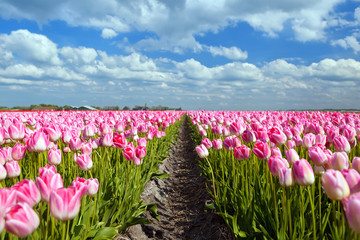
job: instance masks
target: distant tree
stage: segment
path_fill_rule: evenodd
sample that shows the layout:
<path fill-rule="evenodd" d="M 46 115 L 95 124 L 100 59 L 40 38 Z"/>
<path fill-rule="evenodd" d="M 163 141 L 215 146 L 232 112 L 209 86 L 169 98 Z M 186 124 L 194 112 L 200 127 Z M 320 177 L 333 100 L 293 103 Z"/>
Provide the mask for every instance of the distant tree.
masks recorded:
<path fill-rule="evenodd" d="M 130 107 L 126 106 L 121 110 L 128 111 L 130 110 Z"/>

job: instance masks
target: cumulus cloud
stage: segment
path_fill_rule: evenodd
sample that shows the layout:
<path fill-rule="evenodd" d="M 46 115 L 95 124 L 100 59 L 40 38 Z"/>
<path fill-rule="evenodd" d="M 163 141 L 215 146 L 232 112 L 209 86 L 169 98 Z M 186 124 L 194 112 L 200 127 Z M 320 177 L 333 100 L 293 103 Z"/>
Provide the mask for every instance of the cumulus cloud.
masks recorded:
<path fill-rule="evenodd" d="M 229 59 L 234 60 L 243 60 L 247 59 L 248 55 L 249 54 L 245 51 L 242 51 L 242 50 L 236 47 L 232 47 L 228 48 L 222 46 L 218 47 L 210 46 L 209 45 L 208 50 L 213 56 L 223 56 Z"/>
<path fill-rule="evenodd" d="M 105 39 L 110 39 L 116 37 L 118 35 L 113 29 L 105 28 L 102 30 L 101 37 Z"/>
<path fill-rule="evenodd" d="M 348 36 L 343 39 L 333 40 L 331 41 L 331 45 L 335 46 L 339 46 L 345 49 L 347 49 L 349 48 L 353 50 L 356 55 L 360 50 L 360 44 L 356 37 L 353 34 L 352 36 Z"/>
<path fill-rule="evenodd" d="M 62 63 L 58 56 L 57 52 L 57 48 L 56 44 L 43 35 L 32 33 L 24 29 L 13 31 L 9 34 L 0 34 L 0 48 L 3 51 L 11 51 L 12 55 L 17 55 L 29 62 L 33 62 L 33 61 L 45 64 L 50 63 L 55 65 L 59 65 Z M 7 53 L 8 57 L 6 58 L 11 58 L 11 54 L 9 52 Z"/>
<path fill-rule="evenodd" d="M 246 22 L 256 30 L 263 32 L 266 36 L 275 37 L 284 30 L 285 24 L 289 24 L 297 41 L 326 40 L 325 30 L 330 26 L 334 16 L 334 8 L 344 0 L 320 0 L 315 2 L 310 0 L 296 0 L 288 2 L 282 0 L 264 1 L 250 1 L 245 0 L 235 1 L 227 0 L 210 2 L 205 0 L 195 1 L 165 1 L 161 0 L 145 1 L 140 0 L 126 1 L 103 0 L 100 4 L 93 0 L 65 1 L 59 2 L 40 0 L 33 2 L 4 0 L 0 4 L 0 16 L 6 19 L 14 18 L 36 20 L 40 25 L 52 20 L 61 20 L 73 26 L 84 26 L 99 29 L 103 38 L 109 38 L 114 37 L 116 33 L 134 31 L 149 32 L 155 35 L 139 40 L 136 47 L 151 50 L 158 49 L 182 53 L 186 48 L 195 51 L 201 50 L 201 45 L 197 42 L 196 37 L 210 32 L 217 33 L 228 26 L 242 22 Z M 358 19 L 359 10 L 357 10 L 354 17 Z"/>

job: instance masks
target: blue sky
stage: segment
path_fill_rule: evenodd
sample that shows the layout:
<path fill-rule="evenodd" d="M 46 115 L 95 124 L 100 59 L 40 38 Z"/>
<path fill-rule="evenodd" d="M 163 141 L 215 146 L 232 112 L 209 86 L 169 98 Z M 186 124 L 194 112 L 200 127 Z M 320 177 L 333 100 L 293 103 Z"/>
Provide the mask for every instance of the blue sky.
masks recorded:
<path fill-rule="evenodd" d="M 272 110 L 342 108 L 360 108 L 360 42 L 360 1 L 326 0 L 271 0 L 216 0 L 212 1 L 202 0 L 135 0 L 131 1 L 119 0 L 68 0 L 60 1 L 38 0 L 0 0 L 0 105 L 11 106 L 27 106 L 32 104 L 81 105 L 109 106 L 162 105 L 190 110 Z"/>

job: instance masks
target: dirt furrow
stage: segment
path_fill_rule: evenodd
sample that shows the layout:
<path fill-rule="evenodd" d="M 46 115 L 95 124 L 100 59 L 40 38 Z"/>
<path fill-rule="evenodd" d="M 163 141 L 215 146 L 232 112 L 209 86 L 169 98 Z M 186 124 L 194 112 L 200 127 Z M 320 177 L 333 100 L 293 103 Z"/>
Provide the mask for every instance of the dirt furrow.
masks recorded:
<path fill-rule="evenodd" d="M 143 201 L 149 203 L 156 203 L 158 206 L 158 212 L 161 221 L 159 222 L 148 214 L 145 215 L 154 222 L 148 225 L 137 225 L 128 229 L 126 233 L 117 239 L 180 239 L 202 239 L 206 240 L 219 239 L 234 239 L 233 235 L 226 226 L 222 218 L 210 211 L 205 213 L 204 209 L 205 205 L 210 202 L 210 197 L 206 190 L 206 184 L 207 180 L 201 176 L 201 169 L 197 167 L 197 157 L 194 148 L 194 144 L 190 137 L 190 129 L 185 120 L 179 129 L 179 137 L 169 153 L 169 158 L 165 159 L 160 167 L 160 171 L 171 175 L 165 179 L 154 179 L 148 183 L 142 196 Z"/>

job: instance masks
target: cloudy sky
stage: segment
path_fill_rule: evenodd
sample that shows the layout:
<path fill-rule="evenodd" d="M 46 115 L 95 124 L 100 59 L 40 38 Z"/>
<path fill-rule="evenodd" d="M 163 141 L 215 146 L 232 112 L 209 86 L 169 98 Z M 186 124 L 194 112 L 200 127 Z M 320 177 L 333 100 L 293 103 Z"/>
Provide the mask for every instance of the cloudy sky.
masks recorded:
<path fill-rule="evenodd" d="M 360 108 L 360 1 L 328 0 L 213 0 L 76 0 L 0 0 L 0 106 L 27 106 L 31 104 L 82 105 L 109 106 L 162 105 L 190 110 L 268 110 L 346 108 Z"/>

